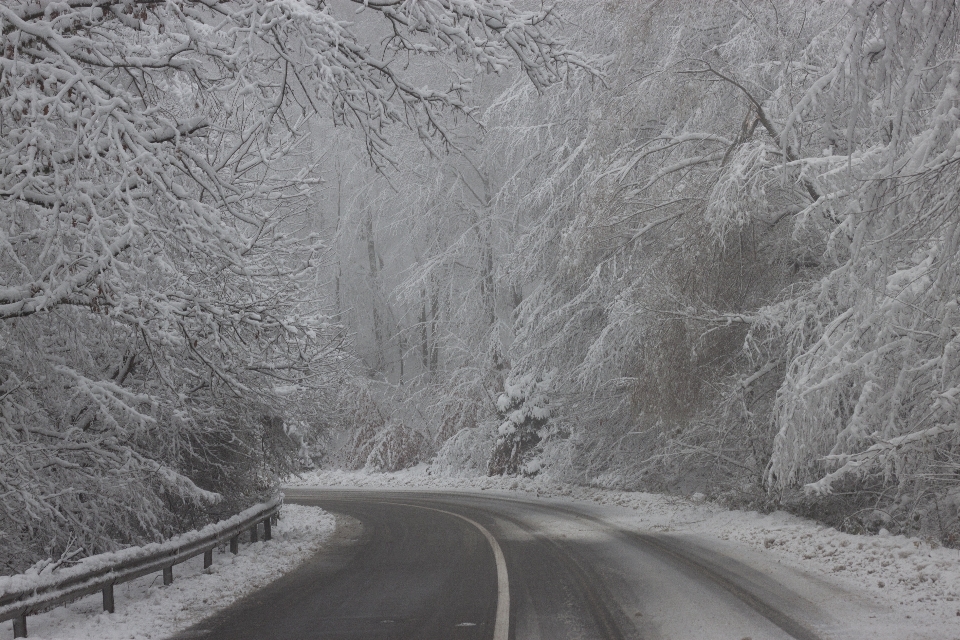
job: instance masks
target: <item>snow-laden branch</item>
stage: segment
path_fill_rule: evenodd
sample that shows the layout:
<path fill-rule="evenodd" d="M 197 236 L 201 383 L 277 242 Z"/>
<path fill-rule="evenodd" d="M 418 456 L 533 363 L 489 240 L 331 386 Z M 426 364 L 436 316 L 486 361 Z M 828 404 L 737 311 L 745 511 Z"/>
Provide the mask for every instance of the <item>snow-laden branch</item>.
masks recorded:
<path fill-rule="evenodd" d="M 472 71 L 499 72 L 518 64 L 538 91 L 564 80 L 572 69 L 598 74 L 593 60 L 571 49 L 558 34 L 561 19 L 549 5 L 527 9 L 507 0 L 330 3 L 316 0 L 11 0 L 0 4 L 0 341 L 5 355 L 0 366 L 0 456 L 17 462 L 0 471 L 0 510 L 28 542 L 44 524 L 57 523 L 41 544 L 63 548 L 78 538 L 88 553 L 111 543 L 111 535 L 133 541 L 159 536 L 172 525 L 160 516 L 173 508 L 207 510 L 214 494 L 224 494 L 224 504 L 251 499 L 293 460 L 281 415 L 316 421 L 345 361 L 342 329 L 327 314 L 317 289 L 326 248 L 312 232 L 321 182 L 322 120 L 352 127 L 374 164 L 387 167 L 398 129 L 406 129 L 432 147 L 453 143 L 453 122 L 474 114 L 468 96 Z M 447 54 L 457 59 L 434 83 L 424 85 L 408 62 Z M 23 548 L 10 553 L 25 560 L 34 552 Z"/>

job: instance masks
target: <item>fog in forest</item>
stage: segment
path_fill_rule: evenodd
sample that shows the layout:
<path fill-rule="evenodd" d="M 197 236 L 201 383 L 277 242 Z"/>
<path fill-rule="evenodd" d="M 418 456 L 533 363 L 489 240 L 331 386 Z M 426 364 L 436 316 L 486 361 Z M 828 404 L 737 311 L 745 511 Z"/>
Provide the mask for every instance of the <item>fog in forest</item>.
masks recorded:
<path fill-rule="evenodd" d="M 797 512 L 852 533 L 891 531 L 960 545 L 960 17 L 952 0 L 793 1 L 561 0 L 554 6 L 520 0 L 131 2 L 112 4 L 10 0 L 0 5 L 0 473 L 0 573 L 15 574 L 47 558 L 69 559 L 156 540 L 229 516 L 271 494 L 291 474 L 318 468 L 390 472 L 412 468 L 435 477 L 528 476 L 587 486 L 705 496 L 726 506 Z"/>

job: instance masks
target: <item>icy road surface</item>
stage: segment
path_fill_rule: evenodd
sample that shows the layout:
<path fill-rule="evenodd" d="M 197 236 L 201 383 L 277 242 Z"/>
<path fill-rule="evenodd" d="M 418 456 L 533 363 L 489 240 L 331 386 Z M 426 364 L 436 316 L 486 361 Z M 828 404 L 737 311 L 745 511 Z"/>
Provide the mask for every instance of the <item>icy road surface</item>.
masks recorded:
<path fill-rule="evenodd" d="M 359 639 L 441 639 L 552 640 L 604 638 L 736 640 L 878 638 L 891 610 L 850 589 L 778 562 L 776 558 L 728 541 L 688 534 L 657 533 L 611 523 L 598 510 L 581 503 L 474 493 L 288 488 L 287 502 L 316 506 L 347 517 L 340 521 L 354 524 L 353 535 L 340 535 L 341 543 L 247 599 L 185 632 L 177 638 L 217 640 L 316 638 Z"/>

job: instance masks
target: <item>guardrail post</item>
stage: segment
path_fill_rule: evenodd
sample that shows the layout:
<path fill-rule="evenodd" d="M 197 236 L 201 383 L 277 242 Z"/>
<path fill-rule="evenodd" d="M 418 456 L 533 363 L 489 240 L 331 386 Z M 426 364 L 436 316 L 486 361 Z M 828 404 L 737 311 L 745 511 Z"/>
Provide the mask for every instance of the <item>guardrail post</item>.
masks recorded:
<path fill-rule="evenodd" d="M 34 588 L 3 594 L 0 621 L 13 620 L 14 638 L 27 638 L 27 615 L 61 605 L 81 597 L 101 593 L 104 612 L 115 613 L 115 586 L 141 575 L 140 571 L 154 572 L 159 564 L 162 571 L 164 587 L 173 584 L 173 566 L 197 555 L 204 554 L 204 570 L 212 566 L 214 548 L 222 548 L 229 534 L 230 552 L 237 555 L 239 548 L 239 540 L 249 528 L 251 542 L 258 542 L 261 538 L 259 527 L 263 524 L 263 541 L 272 540 L 272 527 L 278 523 L 279 498 L 250 509 L 251 514 L 238 521 L 225 522 L 211 533 L 199 538 L 185 546 L 168 546 L 135 561 L 123 561 L 110 566 L 99 567 L 80 576 L 75 576 L 64 582 L 56 581 Z M 26 604 L 25 598 L 30 598 L 30 605 Z"/>
<path fill-rule="evenodd" d="M 27 634 L 26 615 L 21 615 L 13 618 L 14 638 L 26 638 Z"/>
<path fill-rule="evenodd" d="M 105 585 L 102 590 L 103 610 L 111 614 L 115 612 L 114 597 L 114 585 L 112 584 Z"/>

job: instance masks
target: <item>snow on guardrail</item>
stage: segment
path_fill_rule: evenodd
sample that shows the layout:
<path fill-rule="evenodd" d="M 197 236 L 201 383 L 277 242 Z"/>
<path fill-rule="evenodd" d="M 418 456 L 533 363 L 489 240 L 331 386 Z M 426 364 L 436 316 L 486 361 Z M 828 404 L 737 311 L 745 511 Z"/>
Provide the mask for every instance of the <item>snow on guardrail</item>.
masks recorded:
<path fill-rule="evenodd" d="M 229 542 L 231 552 L 237 553 L 240 534 L 249 530 L 251 542 L 258 541 L 261 522 L 265 540 L 271 539 L 271 523 L 278 516 L 282 503 L 282 494 L 273 499 L 250 508 L 228 519 L 174 537 L 164 542 L 129 548 L 88 557 L 68 568 L 47 573 L 39 572 L 0 577 L 0 621 L 14 620 L 14 638 L 27 637 L 26 618 L 98 591 L 102 591 L 104 611 L 114 612 L 113 586 L 153 572 L 162 571 L 165 585 L 173 582 L 173 566 L 203 553 L 205 568 L 213 562 L 212 549 Z"/>

